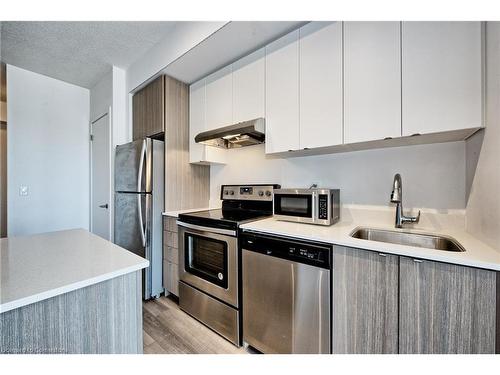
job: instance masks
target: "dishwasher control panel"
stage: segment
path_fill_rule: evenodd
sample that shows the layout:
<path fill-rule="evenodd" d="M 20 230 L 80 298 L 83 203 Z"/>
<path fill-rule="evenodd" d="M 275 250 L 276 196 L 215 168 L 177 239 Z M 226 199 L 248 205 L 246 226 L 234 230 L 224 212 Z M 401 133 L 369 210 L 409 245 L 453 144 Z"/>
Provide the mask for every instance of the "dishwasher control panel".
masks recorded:
<path fill-rule="evenodd" d="M 253 251 L 267 255 L 289 260 L 295 262 L 307 264 L 323 268 L 330 268 L 330 262 L 332 246 L 324 244 L 308 242 L 281 237 L 262 235 L 248 232 L 244 232 L 241 236 L 241 249 Z"/>

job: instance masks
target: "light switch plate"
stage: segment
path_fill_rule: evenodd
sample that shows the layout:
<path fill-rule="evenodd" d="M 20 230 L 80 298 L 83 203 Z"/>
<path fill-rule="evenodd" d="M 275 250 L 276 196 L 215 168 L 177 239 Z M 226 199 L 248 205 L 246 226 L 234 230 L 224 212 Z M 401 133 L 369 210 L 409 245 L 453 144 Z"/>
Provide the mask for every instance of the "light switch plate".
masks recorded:
<path fill-rule="evenodd" d="M 29 191 L 28 186 L 22 185 L 19 188 L 19 195 L 22 196 L 28 196 Z"/>

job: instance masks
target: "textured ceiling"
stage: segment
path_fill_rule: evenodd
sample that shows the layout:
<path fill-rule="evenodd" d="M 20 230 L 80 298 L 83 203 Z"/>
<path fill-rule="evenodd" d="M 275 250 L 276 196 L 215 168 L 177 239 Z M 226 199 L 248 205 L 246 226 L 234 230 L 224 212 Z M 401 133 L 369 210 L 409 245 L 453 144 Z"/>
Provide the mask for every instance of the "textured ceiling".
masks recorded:
<path fill-rule="evenodd" d="M 0 26 L 1 48 L 0 55 L 2 60 L 7 63 L 77 85 L 88 88 L 93 87 L 110 69 L 112 65 L 123 68 L 127 67 L 154 45 L 167 36 L 177 22 L 13 22 L 3 21 Z"/>

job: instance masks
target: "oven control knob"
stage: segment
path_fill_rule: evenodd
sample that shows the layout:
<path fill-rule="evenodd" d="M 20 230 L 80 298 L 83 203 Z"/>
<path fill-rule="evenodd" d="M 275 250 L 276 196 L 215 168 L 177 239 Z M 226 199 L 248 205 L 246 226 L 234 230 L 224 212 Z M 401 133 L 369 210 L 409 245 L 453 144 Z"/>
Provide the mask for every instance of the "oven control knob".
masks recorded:
<path fill-rule="evenodd" d="M 224 193 L 224 195 L 228 195 L 228 190 L 225 190 Z"/>
<path fill-rule="evenodd" d="M 221 280 L 223 280 L 223 274 L 222 273 L 218 273 L 218 278 Z"/>
<path fill-rule="evenodd" d="M 234 195 L 234 191 L 232 190 L 230 190 L 229 193 L 230 195 Z"/>
<path fill-rule="evenodd" d="M 265 193 L 267 197 L 270 197 L 271 195 L 271 191 L 267 190 L 269 191 L 265 191 L 267 192 Z"/>
<path fill-rule="evenodd" d="M 259 191 L 258 194 L 261 198 L 264 194 L 264 192 L 263 191 Z"/>

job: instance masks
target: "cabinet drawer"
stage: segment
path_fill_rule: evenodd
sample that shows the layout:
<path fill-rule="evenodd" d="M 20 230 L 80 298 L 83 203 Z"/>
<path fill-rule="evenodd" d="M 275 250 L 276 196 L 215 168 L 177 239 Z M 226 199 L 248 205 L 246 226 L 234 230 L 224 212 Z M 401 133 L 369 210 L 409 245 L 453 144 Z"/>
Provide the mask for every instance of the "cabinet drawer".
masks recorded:
<path fill-rule="evenodd" d="M 178 264 L 178 248 L 175 247 L 165 246 L 163 248 L 163 259 L 169 262 L 176 264 Z"/>
<path fill-rule="evenodd" d="M 177 264 L 172 263 L 165 260 L 163 262 L 163 279 L 164 287 L 168 292 L 178 296 L 178 287 L 179 279 L 178 268 Z"/>
<path fill-rule="evenodd" d="M 164 231 L 164 246 L 174 247 L 177 248 L 178 246 L 178 234 L 174 232 L 166 231 Z"/>
<path fill-rule="evenodd" d="M 164 220 L 164 230 L 173 232 L 177 232 L 178 231 L 177 226 L 177 218 L 173 217 L 165 217 Z"/>

